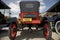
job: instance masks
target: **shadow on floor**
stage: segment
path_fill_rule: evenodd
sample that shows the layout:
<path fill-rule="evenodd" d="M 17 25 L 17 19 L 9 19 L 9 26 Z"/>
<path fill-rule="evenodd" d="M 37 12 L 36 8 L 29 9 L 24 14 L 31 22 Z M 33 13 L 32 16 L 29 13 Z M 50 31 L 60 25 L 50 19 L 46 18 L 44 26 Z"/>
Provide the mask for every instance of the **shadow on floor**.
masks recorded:
<path fill-rule="evenodd" d="M 37 38 L 44 38 L 43 32 L 41 31 L 32 31 L 32 33 L 29 33 L 28 30 L 23 30 L 25 31 L 21 31 L 20 35 L 17 36 L 15 40 L 21 40 L 26 39 L 27 40 Z M 2 30 L 0 33 L 0 38 L 2 38 L 8 36 L 9 38 L 9 35 L 8 30 Z M 53 37 L 52 40 L 54 40 Z"/>
<path fill-rule="evenodd" d="M 8 30 L 1 30 L 0 33 L 0 38 L 7 36 L 8 36 Z"/>
<path fill-rule="evenodd" d="M 21 35 L 17 36 L 16 39 L 17 40 L 21 40 L 26 39 L 27 40 L 37 38 L 44 38 L 43 33 L 42 31 L 34 31 L 31 33 L 30 33 L 26 30 L 27 31 L 23 31 L 22 30 Z M 53 37 L 52 40 L 54 40 Z"/>

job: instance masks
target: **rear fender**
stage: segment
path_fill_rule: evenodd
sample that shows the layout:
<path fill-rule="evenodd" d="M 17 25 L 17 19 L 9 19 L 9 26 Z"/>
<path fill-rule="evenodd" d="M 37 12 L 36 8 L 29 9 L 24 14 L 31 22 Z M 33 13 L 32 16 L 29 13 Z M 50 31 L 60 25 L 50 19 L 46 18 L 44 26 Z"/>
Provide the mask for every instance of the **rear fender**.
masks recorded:
<path fill-rule="evenodd" d="M 48 22 L 52 22 L 54 20 L 52 18 L 48 17 L 44 17 L 44 21 Z"/>
<path fill-rule="evenodd" d="M 11 18 L 10 17 L 9 21 L 6 22 L 8 23 L 12 23 L 17 21 L 17 18 L 15 17 Z"/>
<path fill-rule="evenodd" d="M 14 18 L 10 18 L 8 22 L 7 20 L 7 25 L 8 23 L 7 27 L 8 26 L 13 23 L 16 23 L 17 19 L 16 17 L 12 17 Z"/>

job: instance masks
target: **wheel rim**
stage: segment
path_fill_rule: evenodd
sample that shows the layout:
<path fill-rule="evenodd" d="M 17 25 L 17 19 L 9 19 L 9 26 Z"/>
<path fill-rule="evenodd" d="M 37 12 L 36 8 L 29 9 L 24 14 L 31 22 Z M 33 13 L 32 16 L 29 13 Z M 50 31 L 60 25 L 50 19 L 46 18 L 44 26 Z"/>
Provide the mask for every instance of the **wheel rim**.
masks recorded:
<path fill-rule="evenodd" d="M 16 24 L 12 24 L 11 29 L 11 35 L 13 38 L 16 37 L 16 30 L 15 32 L 16 28 Z"/>
<path fill-rule="evenodd" d="M 48 38 L 49 34 L 48 24 L 44 24 L 44 29 L 45 29 L 43 33 L 44 33 L 45 38 Z"/>
<path fill-rule="evenodd" d="M 57 25 L 57 30 L 60 34 L 60 21 Z"/>

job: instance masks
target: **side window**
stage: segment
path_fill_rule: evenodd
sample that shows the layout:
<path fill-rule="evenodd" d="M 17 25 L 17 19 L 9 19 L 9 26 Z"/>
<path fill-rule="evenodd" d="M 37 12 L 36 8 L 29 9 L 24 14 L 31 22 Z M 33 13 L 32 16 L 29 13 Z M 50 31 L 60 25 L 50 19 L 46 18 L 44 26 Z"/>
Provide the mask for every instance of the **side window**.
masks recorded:
<path fill-rule="evenodd" d="M 9 16 L 9 9 L 5 9 L 5 16 Z"/>
<path fill-rule="evenodd" d="M 4 9 L 0 9 L 0 11 L 3 15 L 4 13 Z"/>

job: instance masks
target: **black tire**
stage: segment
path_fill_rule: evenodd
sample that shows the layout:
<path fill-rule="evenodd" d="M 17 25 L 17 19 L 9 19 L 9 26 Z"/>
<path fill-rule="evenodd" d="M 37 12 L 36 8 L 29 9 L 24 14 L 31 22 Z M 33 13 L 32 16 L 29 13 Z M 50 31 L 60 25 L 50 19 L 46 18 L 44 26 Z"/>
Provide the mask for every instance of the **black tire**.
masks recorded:
<path fill-rule="evenodd" d="M 9 38 L 10 38 L 10 40 L 15 40 L 16 37 L 16 34 L 17 34 L 17 26 L 16 23 L 12 23 L 12 24 L 11 23 L 9 28 Z M 16 27 L 13 27 L 13 25 Z M 12 33 L 14 36 L 12 36 Z M 12 28 L 13 27 L 13 28 Z"/>
<path fill-rule="evenodd" d="M 57 21 L 55 25 L 55 30 L 58 35 L 60 35 L 60 21 Z"/>
<path fill-rule="evenodd" d="M 46 22 L 45 24 L 44 22 L 43 28 L 43 32 L 44 36 L 46 39 L 47 40 L 52 40 L 52 31 L 50 25 L 50 23 Z"/>

